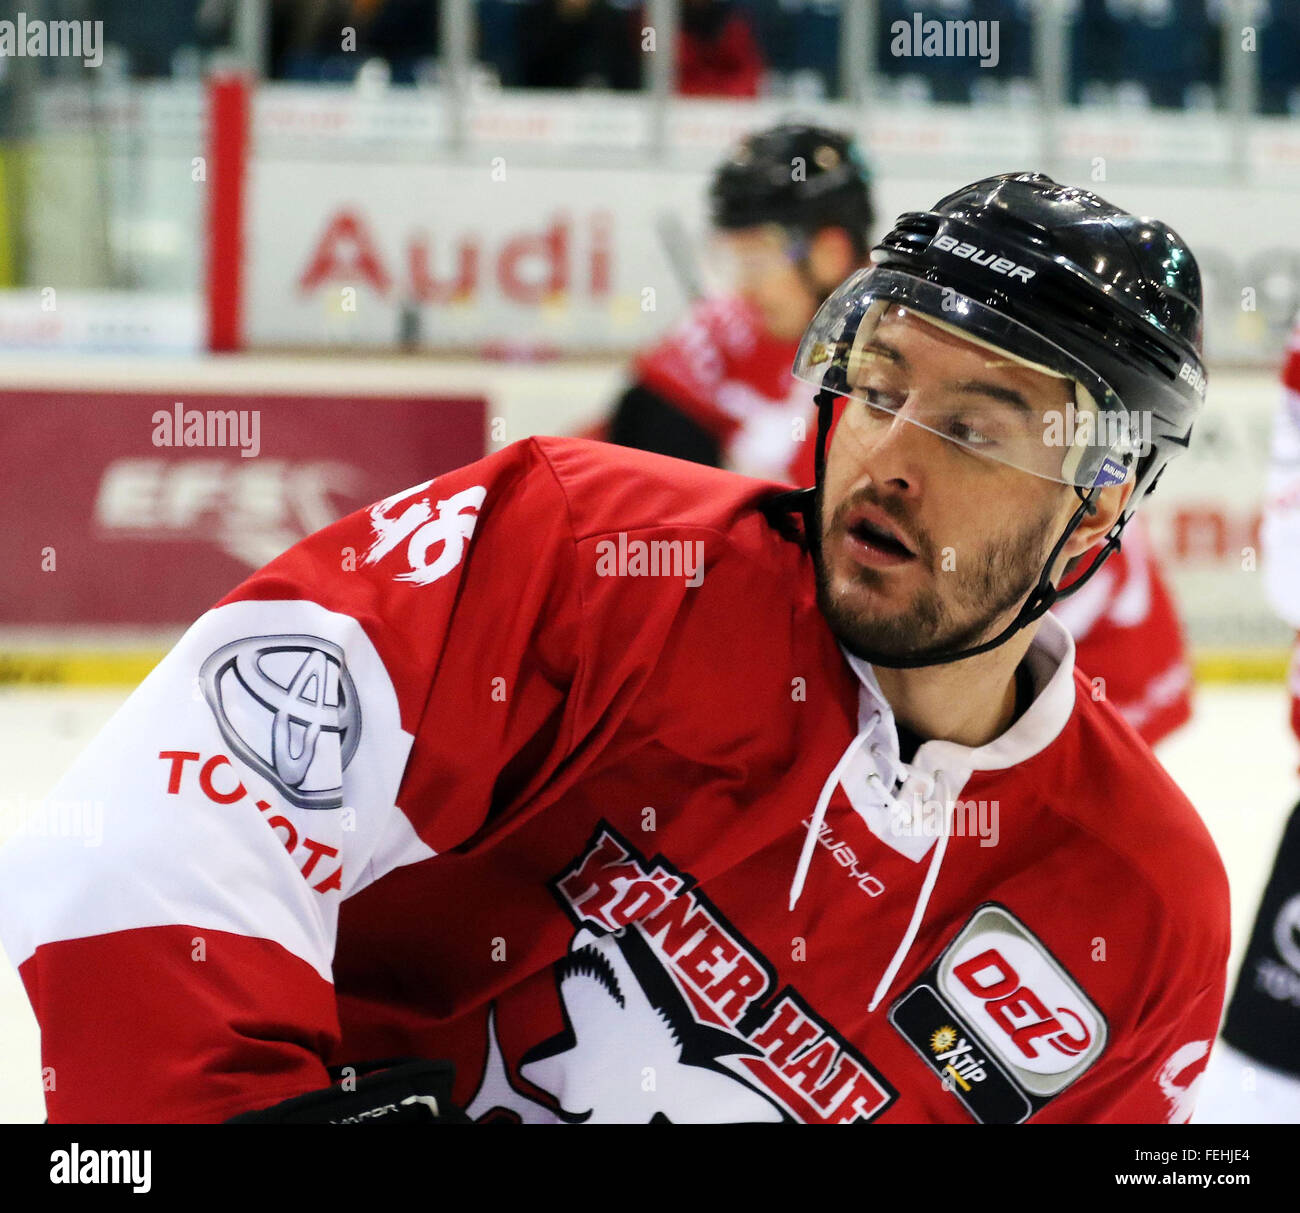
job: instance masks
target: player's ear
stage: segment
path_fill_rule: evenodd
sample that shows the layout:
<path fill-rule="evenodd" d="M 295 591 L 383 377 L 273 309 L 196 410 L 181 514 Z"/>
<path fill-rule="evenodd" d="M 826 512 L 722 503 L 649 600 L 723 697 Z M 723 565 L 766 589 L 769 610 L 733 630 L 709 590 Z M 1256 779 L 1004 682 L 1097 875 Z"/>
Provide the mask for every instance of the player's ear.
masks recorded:
<path fill-rule="evenodd" d="M 1097 512 L 1090 514 L 1086 513 L 1062 551 L 1062 556 L 1067 559 L 1082 555 L 1096 545 L 1115 524 L 1131 497 L 1135 484 L 1135 478 L 1131 476 L 1124 483 L 1104 487 L 1093 500 Z M 1072 492 L 1071 512 L 1078 507 L 1078 500 Z"/>
<path fill-rule="evenodd" d="M 810 273 L 819 284 L 828 288 L 834 288 L 850 274 L 856 265 L 852 240 L 844 227 L 832 226 L 820 229 L 810 240 L 807 258 Z"/>

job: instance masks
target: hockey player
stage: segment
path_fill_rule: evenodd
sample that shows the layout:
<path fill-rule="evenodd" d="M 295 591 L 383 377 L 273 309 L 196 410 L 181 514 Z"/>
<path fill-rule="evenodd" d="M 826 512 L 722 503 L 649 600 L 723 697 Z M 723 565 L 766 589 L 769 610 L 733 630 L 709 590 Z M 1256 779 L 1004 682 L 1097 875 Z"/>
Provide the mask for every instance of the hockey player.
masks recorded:
<path fill-rule="evenodd" d="M 1291 812 L 1261 902 L 1228 1009 L 1219 1047 L 1207 1078 L 1205 1103 L 1197 1119 L 1210 1123 L 1300 1123 L 1300 807 Z M 1300 630 L 1300 432 L 1300 326 L 1294 332 L 1284 363 L 1281 406 L 1275 419 L 1261 541 L 1266 590 L 1274 608 L 1289 625 Z M 1300 741 L 1300 640 L 1294 650 L 1289 679 L 1291 727 Z"/>
<path fill-rule="evenodd" d="M 1074 674 L 1071 637 L 1047 612 L 1065 566 L 1119 533 L 1167 462 L 1187 444 L 1202 398 L 1199 273 L 1174 232 L 1037 174 L 984 179 L 899 220 L 874 257 L 822 306 L 801 343 L 796 370 L 816 390 L 822 438 L 837 396 L 849 401 L 808 492 L 596 442 L 536 438 L 393 496 L 309 537 L 254 575 L 194 625 L 67 774 L 55 796 L 104 802 L 102 845 L 23 835 L 0 855 L 0 933 L 39 1017 L 52 1121 L 453 1119 L 539 1121 L 1077 1122 L 1186 1120 L 1221 1010 L 1228 945 L 1227 882 L 1201 820 L 1131 728 Z M 1150 418 L 1151 447 L 1134 446 L 1137 418 Z"/>

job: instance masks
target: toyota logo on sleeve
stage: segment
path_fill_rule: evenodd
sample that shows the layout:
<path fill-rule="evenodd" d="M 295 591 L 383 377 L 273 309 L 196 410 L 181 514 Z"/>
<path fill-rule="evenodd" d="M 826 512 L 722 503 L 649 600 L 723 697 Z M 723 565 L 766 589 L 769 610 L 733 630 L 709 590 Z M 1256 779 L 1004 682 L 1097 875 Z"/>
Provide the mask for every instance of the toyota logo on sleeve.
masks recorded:
<path fill-rule="evenodd" d="M 357 750 L 361 732 L 361 715 L 356 690 L 340 647 L 319 637 L 300 635 L 243 638 L 222 647 L 208 657 L 199 671 L 203 692 L 225 741 L 248 766 L 272 782 L 291 804 L 305 809 L 330 809 L 342 806 L 342 775 Z"/>

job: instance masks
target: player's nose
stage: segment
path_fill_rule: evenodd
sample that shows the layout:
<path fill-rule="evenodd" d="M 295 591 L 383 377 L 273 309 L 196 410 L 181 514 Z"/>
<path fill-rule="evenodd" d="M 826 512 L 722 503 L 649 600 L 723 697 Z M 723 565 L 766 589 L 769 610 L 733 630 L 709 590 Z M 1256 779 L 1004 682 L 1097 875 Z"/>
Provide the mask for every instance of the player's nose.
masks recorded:
<path fill-rule="evenodd" d="M 908 413 L 914 406 L 910 400 L 900 412 L 893 414 L 874 409 L 865 424 L 855 428 L 856 445 L 855 452 L 861 477 L 876 484 L 887 487 L 904 497 L 918 497 L 925 481 L 927 465 L 931 464 L 935 456 L 934 444 L 943 440 L 914 422 Z"/>

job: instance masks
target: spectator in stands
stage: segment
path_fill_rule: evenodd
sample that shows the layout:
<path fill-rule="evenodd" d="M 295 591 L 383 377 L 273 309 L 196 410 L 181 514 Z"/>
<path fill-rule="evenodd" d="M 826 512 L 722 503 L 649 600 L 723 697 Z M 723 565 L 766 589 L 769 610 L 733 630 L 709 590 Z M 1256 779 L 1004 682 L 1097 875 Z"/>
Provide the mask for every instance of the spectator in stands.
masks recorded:
<path fill-rule="evenodd" d="M 414 64 L 422 60 L 431 60 L 437 57 L 439 50 L 439 0 L 354 0 L 354 7 L 367 10 L 361 32 L 366 47 L 370 53 L 383 57 L 395 68 L 394 79 L 412 77 Z"/>
<path fill-rule="evenodd" d="M 418 63 L 436 59 L 439 47 L 439 0 L 270 0 L 268 33 L 269 67 L 271 78 L 308 81 L 352 79 L 360 65 L 370 58 L 381 58 L 389 64 L 393 82 L 408 83 L 414 81 Z M 227 45 L 232 38 L 233 0 L 206 0 L 199 17 L 217 37 L 216 45 Z M 345 40 L 345 30 L 353 33 Z"/>
<path fill-rule="evenodd" d="M 640 84 L 640 62 L 637 44 L 625 14 L 613 8 L 606 0 L 536 0 L 521 10 L 519 20 L 521 82 L 525 87 L 566 89 L 581 88 L 633 89 Z"/>
<path fill-rule="evenodd" d="M 269 72 L 273 79 L 316 80 L 327 77 L 327 66 L 335 62 L 340 75 L 345 64 L 350 71 L 360 60 L 357 50 L 344 52 L 343 30 L 363 25 L 374 2 L 365 0 L 271 0 L 268 9 Z M 206 0 L 202 11 L 211 15 L 216 29 L 218 13 L 224 22 L 223 45 L 233 40 L 234 0 Z"/>
<path fill-rule="evenodd" d="M 765 65 L 749 19 L 728 0 L 682 0 L 678 46 L 678 92 L 685 95 L 708 96 L 757 97 Z"/>

